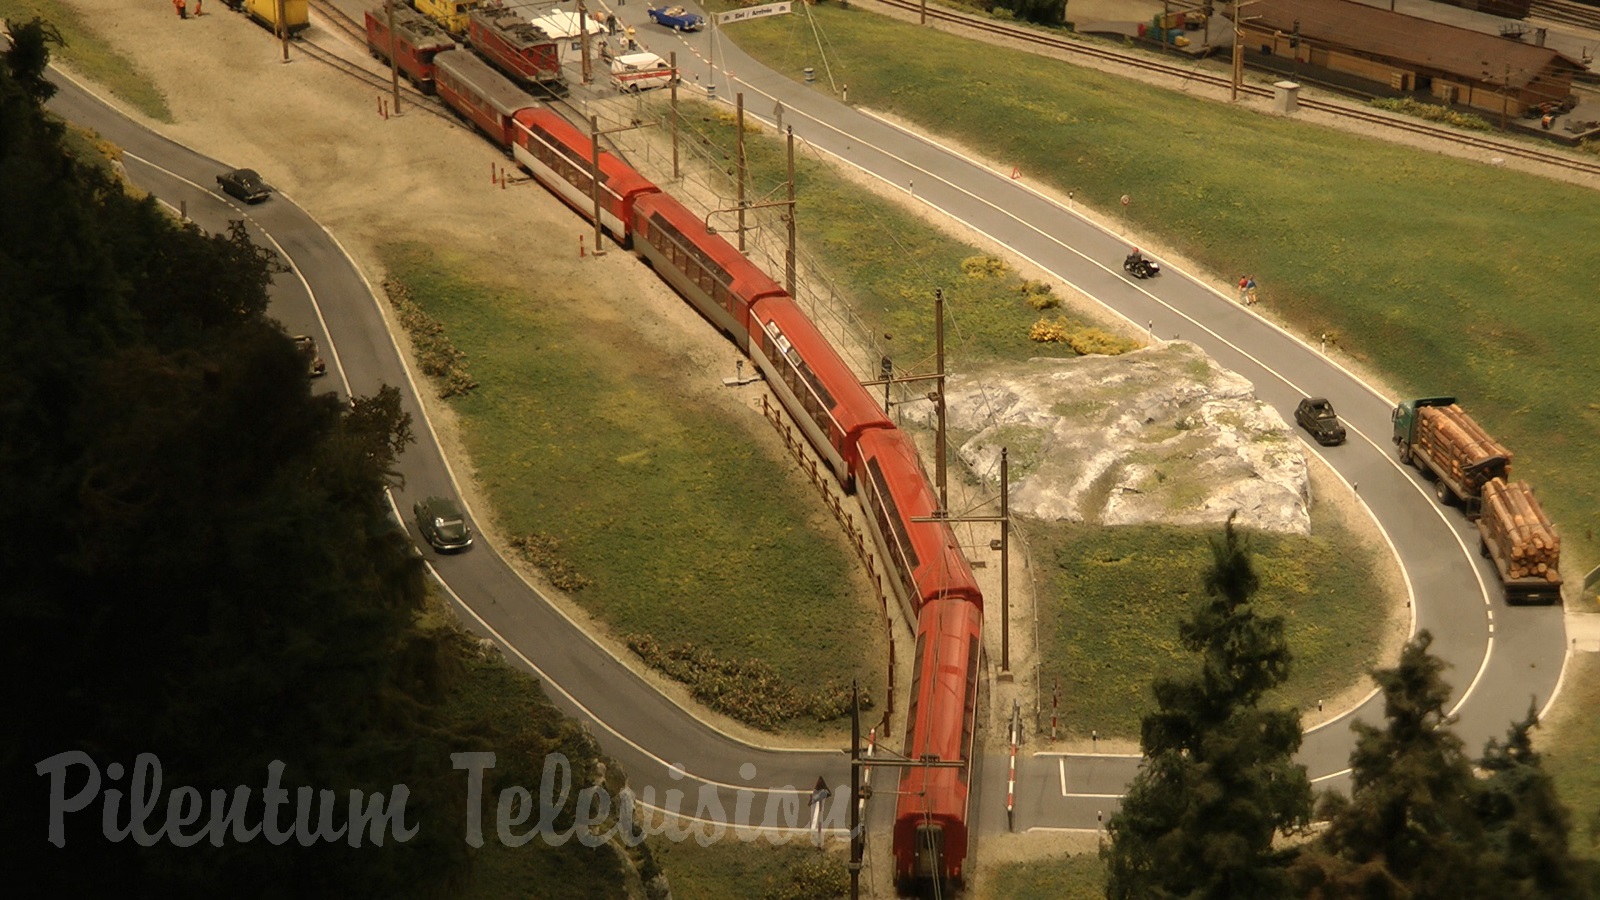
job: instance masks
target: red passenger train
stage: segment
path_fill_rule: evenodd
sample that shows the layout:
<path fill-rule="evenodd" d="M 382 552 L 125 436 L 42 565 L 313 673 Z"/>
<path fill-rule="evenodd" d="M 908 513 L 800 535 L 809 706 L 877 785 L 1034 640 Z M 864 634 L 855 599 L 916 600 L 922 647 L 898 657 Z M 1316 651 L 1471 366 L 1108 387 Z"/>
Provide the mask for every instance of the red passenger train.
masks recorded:
<path fill-rule="evenodd" d="M 846 489 L 859 494 L 873 539 L 891 571 L 890 586 L 906 613 L 917 620 L 917 650 L 905 748 L 908 758 L 956 764 L 907 769 L 901 778 L 893 837 L 897 878 L 904 887 L 923 880 L 960 881 L 969 849 L 968 791 L 981 657 L 983 597 L 949 523 L 931 520 L 939 506 L 910 437 L 895 427 L 849 367 L 778 283 L 710 228 L 706 222 L 611 153 L 599 153 L 601 225 L 625 247 L 632 247 L 661 277 L 753 358 L 778 398 Z M 470 53 L 452 49 L 434 57 L 439 98 L 490 137 L 537 180 L 586 218 L 593 217 L 593 138 L 517 88 Z"/>
<path fill-rule="evenodd" d="M 846 491 L 854 490 L 855 473 L 860 469 L 859 441 L 868 431 L 893 428 L 891 421 L 824 337 L 787 294 L 758 300 L 752 307 L 750 353 L 785 407 L 789 409 Z"/>

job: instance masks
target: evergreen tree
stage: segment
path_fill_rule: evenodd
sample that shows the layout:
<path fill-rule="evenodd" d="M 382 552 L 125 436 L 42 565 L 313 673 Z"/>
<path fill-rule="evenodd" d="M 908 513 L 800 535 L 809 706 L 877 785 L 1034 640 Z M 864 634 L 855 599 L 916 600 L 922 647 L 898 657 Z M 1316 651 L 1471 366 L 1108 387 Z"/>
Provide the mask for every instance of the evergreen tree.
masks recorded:
<path fill-rule="evenodd" d="M 1490 738 L 1479 766 L 1486 776 L 1479 784 L 1477 813 L 1508 889 L 1501 896 L 1509 898 L 1585 898 L 1593 895 L 1583 865 L 1569 853 L 1570 815 L 1556 795 L 1553 779 L 1543 769 L 1540 756 L 1533 747 L 1530 731 L 1537 726 L 1537 712 L 1531 702 L 1527 717 L 1510 728 L 1505 744 Z"/>
<path fill-rule="evenodd" d="M 1440 674 L 1445 664 L 1427 651 L 1433 638 L 1426 629 L 1405 645 L 1398 666 L 1372 673 L 1384 693 L 1386 728 L 1357 721 L 1352 726 L 1358 740 L 1351 757 L 1351 790 L 1349 798 L 1327 797 L 1321 811 L 1331 822 L 1314 851 L 1308 852 L 1296 867 L 1296 881 L 1307 896 L 1451 898 L 1504 895 L 1504 885 L 1488 853 L 1490 845 L 1476 814 L 1477 787 L 1470 762 L 1445 710 L 1451 690 Z"/>
<path fill-rule="evenodd" d="M 1291 659 L 1279 617 L 1258 617 L 1250 601 L 1259 586 L 1248 551 L 1229 518 L 1221 542 L 1213 541 L 1214 565 L 1205 578 L 1207 598 L 1179 628 L 1184 647 L 1200 655 L 1199 670 L 1181 677 L 1156 679 L 1154 689 L 1159 709 L 1144 719 L 1141 744 L 1147 760 L 1108 825 L 1111 841 L 1102 851 L 1108 867 L 1108 898 L 1278 898 L 1286 895 L 1288 853 L 1273 848 L 1274 837 L 1304 828 L 1310 818 L 1311 792 L 1304 768 L 1292 762 L 1302 737 L 1297 711 L 1260 708 L 1264 694 L 1287 678 Z"/>

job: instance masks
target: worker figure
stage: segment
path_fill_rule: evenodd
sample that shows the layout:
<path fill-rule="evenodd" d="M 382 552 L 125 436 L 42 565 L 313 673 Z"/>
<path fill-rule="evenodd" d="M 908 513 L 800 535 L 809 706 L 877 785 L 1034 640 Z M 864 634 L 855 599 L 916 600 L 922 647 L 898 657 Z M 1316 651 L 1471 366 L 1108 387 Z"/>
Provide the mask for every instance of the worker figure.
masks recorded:
<path fill-rule="evenodd" d="M 187 13 L 186 0 L 173 0 L 176 12 L 180 19 L 187 19 Z"/>

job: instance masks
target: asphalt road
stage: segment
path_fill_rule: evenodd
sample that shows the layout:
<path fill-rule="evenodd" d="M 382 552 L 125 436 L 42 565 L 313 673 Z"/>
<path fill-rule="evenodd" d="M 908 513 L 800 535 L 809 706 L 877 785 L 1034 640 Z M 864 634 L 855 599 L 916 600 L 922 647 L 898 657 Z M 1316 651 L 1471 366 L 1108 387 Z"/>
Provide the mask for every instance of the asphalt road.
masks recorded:
<path fill-rule="evenodd" d="M 1439 507 L 1417 472 L 1396 465 L 1387 438 L 1392 403 L 1318 351 L 1167 264 L 1155 280 L 1132 283 L 1119 270 L 1129 243 L 1011 179 L 835 100 L 822 90 L 765 70 L 723 38 L 715 44 L 719 72 L 709 70 L 711 33 L 678 35 L 645 22 L 644 4 L 616 7 L 650 49 L 664 56 L 677 49 L 680 64 L 725 102 L 744 91 L 747 109 L 771 120 L 779 103 L 798 137 L 985 233 L 1159 337 L 1188 339 L 1255 384 L 1258 396 L 1292 421 L 1292 408 L 1305 393 L 1330 397 L 1351 430 L 1347 445 L 1324 449 L 1308 443 L 1359 494 L 1401 559 L 1413 595 L 1417 626 L 1435 633 L 1434 651 L 1452 665 L 1459 733 L 1472 749 L 1554 695 L 1566 644 L 1560 609 L 1506 607 L 1460 513 Z M 482 541 L 467 554 L 429 559 L 468 620 L 544 681 L 553 699 L 587 725 L 606 751 L 625 765 L 635 790 L 688 813 L 713 798 L 725 813 L 754 807 L 757 820 L 771 797 L 797 802 L 820 774 L 836 788 L 849 774 L 844 753 L 750 747 L 708 727 L 630 673 L 519 577 Z M 214 191 L 214 175 L 231 165 L 207 159 L 132 124 L 65 82 L 51 108 L 127 148 L 129 177 L 212 232 L 246 216 L 256 239 L 279 250 L 295 269 L 273 287 L 273 312 L 289 331 L 316 334 L 329 364 L 328 388 L 364 395 L 394 383 L 417 423 L 425 423 L 409 376 L 368 285 L 330 235 L 282 194 L 245 211 Z M 1097 828 L 1136 769 L 1137 759 L 1104 755 L 1039 753 L 1019 759 L 1016 828 Z M 1339 784 L 1350 750 L 1349 719 L 1382 720 L 1375 700 L 1308 734 L 1301 758 L 1321 784 Z M 419 442 L 401 460 L 406 485 L 393 497 L 398 510 L 431 493 L 459 494 L 430 429 L 419 429 Z M 1004 830 L 1005 760 L 991 759 L 981 764 L 973 810 L 984 832 Z M 830 823 L 843 820 L 835 802 L 827 808 Z M 889 807 L 881 803 L 872 817 L 876 826 Z"/>

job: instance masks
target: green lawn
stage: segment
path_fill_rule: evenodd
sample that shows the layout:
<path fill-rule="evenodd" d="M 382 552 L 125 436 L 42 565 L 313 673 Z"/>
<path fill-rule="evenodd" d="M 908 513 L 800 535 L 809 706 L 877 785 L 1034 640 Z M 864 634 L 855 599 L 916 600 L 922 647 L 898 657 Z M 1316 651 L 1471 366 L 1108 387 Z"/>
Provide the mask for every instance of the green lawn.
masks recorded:
<path fill-rule="evenodd" d="M 53 25 L 63 39 L 63 45 L 52 48 L 52 56 L 68 65 L 73 71 L 95 83 L 114 97 L 155 120 L 169 123 L 173 121 L 164 96 L 151 82 L 149 76 L 134 63 L 118 54 L 67 4 L 50 0 L 0 0 L 0 17 L 16 25 L 38 17 Z"/>
<path fill-rule="evenodd" d="M 1061 524 L 1029 526 L 1042 592 L 1050 596 L 1050 604 L 1041 604 L 1040 638 L 1045 708 L 1059 682 L 1059 737 L 1087 739 L 1091 731 L 1137 741 L 1141 716 L 1154 710 L 1151 677 L 1193 670 L 1197 659 L 1180 645 L 1177 627 L 1204 593 L 1202 578 L 1212 561 L 1210 543 L 1223 530 L 1153 526 L 1105 528 Z M 1313 537 L 1305 538 L 1250 531 L 1247 536 L 1260 586 L 1256 606 L 1259 614 L 1283 616 L 1294 661 L 1289 682 L 1270 700 L 1306 710 L 1346 689 L 1378 663 L 1379 637 L 1390 603 L 1373 574 L 1380 561 L 1325 515 L 1313 515 Z"/>
<path fill-rule="evenodd" d="M 1600 860 L 1600 765 L 1600 729 L 1596 728 L 1594 711 L 1600 704 L 1600 654 L 1585 652 L 1574 656 L 1566 672 L 1558 707 L 1542 730 L 1534 733 L 1537 746 L 1545 758 L 1545 767 L 1555 779 L 1559 794 L 1573 816 L 1572 846 L 1577 855 Z"/>
<path fill-rule="evenodd" d="M 1105 869 L 1097 854 L 1090 852 L 1031 859 L 1026 862 L 1000 864 L 984 869 L 976 886 L 976 900 L 1100 900 L 1105 897 Z"/>
<path fill-rule="evenodd" d="M 478 388 L 448 401 L 461 418 L 464 440 L 503 531 L 512 537 L 540 533 L 555 537 L 561 562 L 590 582 L 572 596 L 620 636 L 645 634 L 668 646 L 691 642 L 726 660 L 761 659 L 790 685 L 812 688 L 859 679 L 866 696 L 881 696 L 885 670 L 875 644 L 882 629 L 880 609 L 856 591 L 858 562 L 839 539 L 808 524 L 828 515 L 820 497 L 788 461 L 757 450 L 743 423 L 675 399 L 664 383 L 692 366 L 659 350 L 647 337 L 613 321 L 599 325 L 547 298 L 539 286 L 505 284 L 468 254 L 445 254 L 417 245 L 394 245 L 386 253 L 385 266 L 466 355 Z"/>

